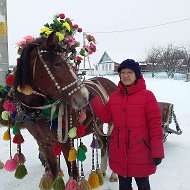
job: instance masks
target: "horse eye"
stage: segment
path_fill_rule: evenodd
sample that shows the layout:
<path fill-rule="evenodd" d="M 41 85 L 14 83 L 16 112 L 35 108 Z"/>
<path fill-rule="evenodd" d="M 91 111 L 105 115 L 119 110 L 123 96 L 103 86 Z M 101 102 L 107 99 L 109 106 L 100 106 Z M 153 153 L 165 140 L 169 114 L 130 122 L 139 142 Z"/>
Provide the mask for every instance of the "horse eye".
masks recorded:
<path fill-rule="evenodd" d="M 57 67 L 61 66 L 61 62 L 57 62 L 53 64 L 53 65 Z"/>

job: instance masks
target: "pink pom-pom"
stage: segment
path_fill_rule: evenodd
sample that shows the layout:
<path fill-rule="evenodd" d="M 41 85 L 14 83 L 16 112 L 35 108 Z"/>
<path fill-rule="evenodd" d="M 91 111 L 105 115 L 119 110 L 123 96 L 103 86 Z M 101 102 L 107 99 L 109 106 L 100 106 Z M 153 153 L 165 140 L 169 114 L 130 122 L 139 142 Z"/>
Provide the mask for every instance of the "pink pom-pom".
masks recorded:
<path fill-rule="evenodd" d="M 12 159 L 8 159 L 10 160 L 7 160 L 4 166 L 4 167 L 7 171 L 11 172 L 15 170 L 16 170 L 17 164 L 16 160 Z"/>
<path fill-rule="evenodd" d="M 69 181 L 66 183 L 66 187 L 65 190 L 75 190 L 77 182 L 76 181 L 76 180 L 71 177 L 70 177 Z"/>
<path fill-rule="evenodd" d="M 6 100 L 3 105 L 3 107 L 5 111 L 9 111 L 11 115 L 12 114 L 15 112 L 16 112 L 16 108 L 14 103 L 8 100 Z"/>

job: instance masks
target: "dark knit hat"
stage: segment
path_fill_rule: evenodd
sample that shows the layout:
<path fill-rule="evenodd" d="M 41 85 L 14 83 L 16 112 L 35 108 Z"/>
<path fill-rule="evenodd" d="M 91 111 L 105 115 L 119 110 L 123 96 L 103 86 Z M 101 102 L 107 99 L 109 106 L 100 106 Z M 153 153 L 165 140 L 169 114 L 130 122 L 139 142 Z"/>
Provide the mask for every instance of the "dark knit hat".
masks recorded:
<path fill-rule="evenodd" d="M 141 69 L 138 62 L 136 62 L 132 59 L 126 59 L 128 60 L 124 60 L 119 66 L 118 69 L 118 73 L 120 73 L 122 69 L 128 68 L 133 70 L 135 73 L 137 79 L 139 79 L 139 78 L 142 74 L 141 73 Z"/>

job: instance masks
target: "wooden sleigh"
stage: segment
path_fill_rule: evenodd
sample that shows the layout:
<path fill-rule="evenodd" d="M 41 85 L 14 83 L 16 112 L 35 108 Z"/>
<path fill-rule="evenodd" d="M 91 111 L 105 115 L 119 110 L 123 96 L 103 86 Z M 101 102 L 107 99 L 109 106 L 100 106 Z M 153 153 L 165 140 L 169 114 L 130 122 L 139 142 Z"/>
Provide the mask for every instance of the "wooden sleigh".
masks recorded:
<path fill-rule="evenodd" d="M 163 135 L 163 140 L 166 141 L 169 134 L 173 134 L 180 135 L 182 134 L 182 130 L 181 130 L 177 121 L 177 120 L 176 116 L 174 112 L 174 105 L 172 103 L 164 102 L 159 102 L 160 110 L 161 108 L 162 118 Z M 175 125 L 175 129 L 173 129 L 170 127 L 172 123 L 172 121 L 173 121 Z"/>

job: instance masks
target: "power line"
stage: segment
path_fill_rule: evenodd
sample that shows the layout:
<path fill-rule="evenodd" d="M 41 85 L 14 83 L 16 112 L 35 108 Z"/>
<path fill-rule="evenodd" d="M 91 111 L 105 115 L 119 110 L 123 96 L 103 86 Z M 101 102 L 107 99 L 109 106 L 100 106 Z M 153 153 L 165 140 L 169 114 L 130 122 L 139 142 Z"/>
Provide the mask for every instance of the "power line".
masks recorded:
<path fill-rule="evenodd" d="M 165 23 L 158 24 L 147 26 L 139 27 L 135 28 L 127 29 L 112 31 L 104 31 L 100 32 L 102 31 L 96 32 L 88 32 L 86 33 L 97 34 L 101 34 L 116 33 L 127 32 L 141 30 L 152 28 L 163 26 L 177 23 L 186 21 L 190 20 L 190 18 L 184 18 L 186 19 L 177 20 Z"/>

